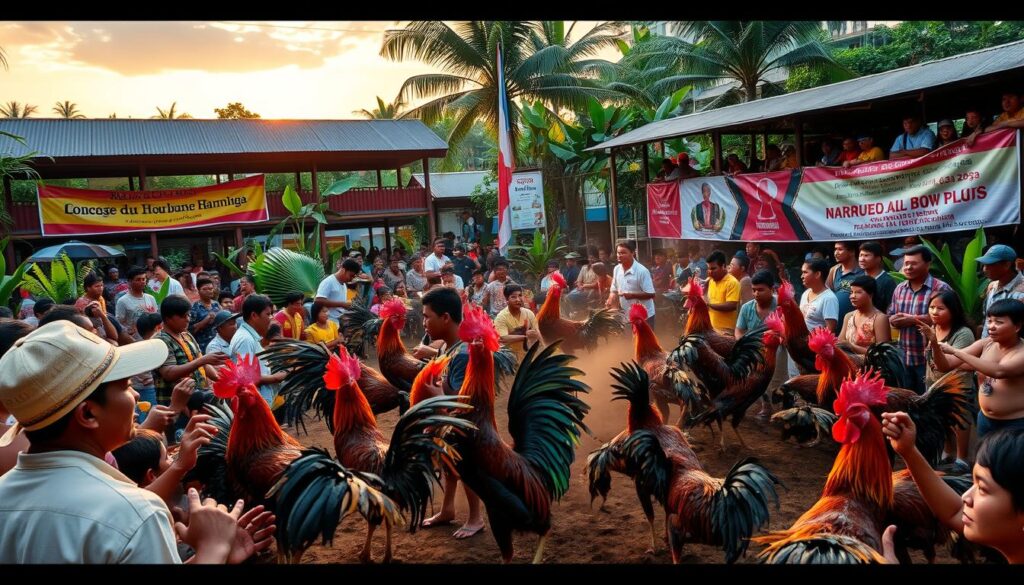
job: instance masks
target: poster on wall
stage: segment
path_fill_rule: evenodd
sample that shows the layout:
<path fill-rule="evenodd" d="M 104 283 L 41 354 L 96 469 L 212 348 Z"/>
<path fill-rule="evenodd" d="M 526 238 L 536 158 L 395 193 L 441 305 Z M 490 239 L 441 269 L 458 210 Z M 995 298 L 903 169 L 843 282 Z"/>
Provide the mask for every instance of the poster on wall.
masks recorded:
<path fill-rule="evenodd" d="M 509 191 L 511 218 L 511 229 L 516 230 L 524 230 L 543 229 L 546 224 L 542 175 L 541 171 L 529 171 L 513 173 Z"/>

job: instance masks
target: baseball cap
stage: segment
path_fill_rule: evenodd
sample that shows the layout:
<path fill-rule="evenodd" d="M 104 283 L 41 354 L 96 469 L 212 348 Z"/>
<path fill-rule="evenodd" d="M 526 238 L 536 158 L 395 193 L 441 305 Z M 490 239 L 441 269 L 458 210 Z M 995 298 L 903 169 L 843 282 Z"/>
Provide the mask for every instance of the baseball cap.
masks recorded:
<path fill-rule="evenodd" d="M 571 252 L 567 254 L 566 254 L 564 258 L 567 259 L 579 259 L 581 256 L 576 252 Z"/>
<path fill-rule="evenodd" d="M 229 321 L 237 318 L 241 316 L 241 313 L 232 313 L 226 310 L 220 310 L 215 316 L 214 320 L 211 325 L 215 329 L 219 328 L 222 325 Z"/>
<path fill-rule="evenodd" d="M 0 360 L 0 400 L 17 421 L 0 439 L 0 447 L 9 445 L 21 430 L 35 431 L 47 427 L 71 411 L 84 400 L 102 383 L 124 379 L 156 368 L 164 362 L 168 354 L 167 346 L 163 341 L 156 339 L 139 341 L 122 347 L 113 346 L 97 336 L 67 321 L 62 320 L 46 324 L 27 336 L 16 341 L 10 350 Z"/>
<path fill-rule="evenodd" d="M 989 248 L 986 254 L 976 259 L 977 262 L 984 264 L 992 264 L 1005 261 L 1013 262 L 1017 259 L 1017 255 L 1013 248 L 1009 246 L 1001 244 L 996 244 Z"/>
<path fill-rule="evenodd" d="M 952 121 L 948 119 L 944 119 L 938 123 L 937 128 L 941 128 L 945 126 L 954 127 L 955 129 L 955 126 Z"/>

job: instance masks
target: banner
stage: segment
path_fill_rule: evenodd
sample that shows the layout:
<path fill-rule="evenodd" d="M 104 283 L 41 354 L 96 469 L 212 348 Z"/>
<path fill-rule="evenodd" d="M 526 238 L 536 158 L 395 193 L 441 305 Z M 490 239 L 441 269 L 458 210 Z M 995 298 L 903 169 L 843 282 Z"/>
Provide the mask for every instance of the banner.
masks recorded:
<path fill-rule="evenodd" d="M 268 220 L 263 174 L 213 186 L 187 189 L 152 191 L 127 191 L 91 190 L 49 186 L 40 183 L 37 190 L 42 236 L 56 236 L 106 234 L 142 231 L 156 231 L 235 223 L 254 223 Z"/>
<path fill-rule="evenodd" d="M 665 193 L 664 182 L 648 185 L 649 223 L 653 236 L 690 239 L 761 241 L 819 241 L 885 239 L 927 233 L 972 230 L 984 226 L 1019 224 L 1021 193 L 1018 132 L 1004 129 L 980 135 L 972 147 L 962 139 L 917 159 L 884 161 L 851 167 L 815 167 L 775 172 L 689 179 L 680 183 L 678 200 L 680 231 L 665 230 L 672 235 L 661 236 L 653 232 L 655 224 L 670 225 L 650 210 L 670 214 L 671 201 L 652 202 L 652 192 Z"/>
<path fill-rule="evenodd" d="M 682 229 L 680 209 L 679 182 L 666 182 L 647 185 L 647 206 L 649 235 L 653 237 L 672 238 L 682 238 Z"/>
<path fill-rule="evenodd" d="M 509 190 L 509 200 L 511 212 L 511 229 L 516 230 L 528 229 L 532 230 L 537 228 L 544 229 L 546 224 L 542 175 L 541 171 L 513 173 Z"/>

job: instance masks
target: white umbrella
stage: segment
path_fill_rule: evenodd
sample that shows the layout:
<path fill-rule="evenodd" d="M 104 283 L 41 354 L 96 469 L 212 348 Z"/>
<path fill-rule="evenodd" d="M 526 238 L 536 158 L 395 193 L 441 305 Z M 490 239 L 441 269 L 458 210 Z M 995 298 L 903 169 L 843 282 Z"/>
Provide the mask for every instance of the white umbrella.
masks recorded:
<path fill-rule="evenodd" d="M 125 256 L 124 252 L 112 247 L 73 240 L 62 244 L 46 247 L 35 252 L 29 257 L 27 261 L 44 262 L 56 260 L 62 254 L 66 254 L 72 261 L 97 258 L 107 258 Z"/>

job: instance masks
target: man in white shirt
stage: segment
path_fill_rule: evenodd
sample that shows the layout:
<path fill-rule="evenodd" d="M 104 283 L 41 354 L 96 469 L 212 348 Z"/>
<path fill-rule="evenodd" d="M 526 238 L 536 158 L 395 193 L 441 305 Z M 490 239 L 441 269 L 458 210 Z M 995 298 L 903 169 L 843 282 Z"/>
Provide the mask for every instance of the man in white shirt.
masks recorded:
<path fill-rule="evenodd" d="M 176 294 L 186 296 L 182 285 L 175 279 L 171 277 L 169 273 L 170 267 L 165 259 L 161 258 L 154 262 L 153 266 L 154 274 L 154 278 L 149 281 L 149 286 L 153 291 L 158 292 L 162 288 L 164 281 L 169 280 L 168 296 Z"/>
<path fill-rule="evenodd" d="M 314 301 L 330 308 L 328 318 L 336 320 L 347 310 L 351 308 L 351 303 L 348 299 L 348 285 L 362 269 L 358 261 L 350 258 L 344 261 L 338 271 L 322 280 L 318 287 Z"/>
<path fill-rule="evenodd" d="M 242 309 L 242 320 L 233 336 L 229 345 L 229 355 L 231 360 L 236 361 L 243 356 L 255 356 L 264 349 L 260 342 L 272 323 L 272 314 L 273 304 L 266 295 L 254 294 L 245 299 Z M 287 373 L 283 371 L 273 375 L 263 359 L 259 359 L 261 375 L 259 383 L 259 393 L 272 406 L 277 393 L 277 384 L 283 381 Z"/>
<path fill-rule="evenodd" d="M 452 261 L 448 256 L 444 255 L 445 246 L 445 242 L 443 238 L 436 238 L 433 244 L 433 253 L 425 258 L 424 265 L 424 276 L 428 278 L 441 276 L 441 269 L 447 264 L 452 263 Z"/>
<path fill-rule="evenodd" d="M 129 377 L 160 366 L 167 354 L 166 344 L 158 340 L 143 340 L 118 348 L 65 320 L 47 324 L 20 340 L 0 359 L 0 399 L 18 421 L 0 440 L 0 446 L 6 446 L 23 430 L 32 446 L 19 454 L 17 466 L 0 477 L 0 563 L 106 564 L 111 563 L 180 564 L 171 514 L 160 495 L 142 488 L 105 462 L 105 455 L 131 440 L 135 432 L 134 420 L 137 394 L 128 384 Z M 230 513 L 212 503 L 201 505 L 198 493 L 191 488 L 189 526 L 178 524 L 178 535 L 197 552 L 191 562 L 206 563 L 238 562 L 269 546 L 272 538 L 250 539 L 248 551 L 238 533 L 244 532 L 241 500 Z"/>
<path fill-rule="evenodd" d="M 631 306 L 638 303 L 643 305 L 649 315 L 648 322 L 653 329 L 655 321 L 655 290 L 652 278 L 648 269 L 635 260 L 635 244 L 632 240 L 618 243 L 616 250 L 616 255 L 618 262 L 614 269 L 612 283 L 609 297 L 606 303 L 606 308 L 612 308 L 617 305 L 624 311 L 628 313 Z"/>

